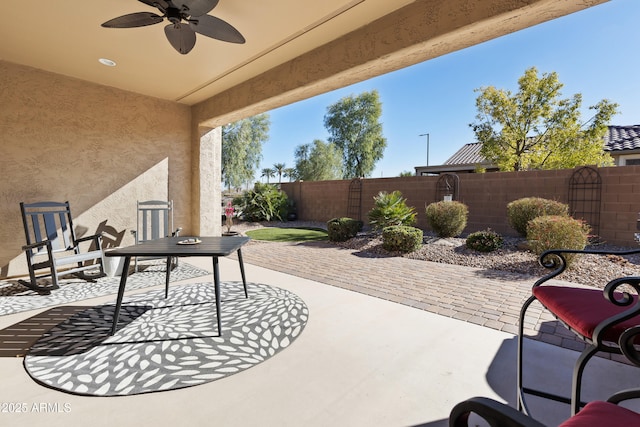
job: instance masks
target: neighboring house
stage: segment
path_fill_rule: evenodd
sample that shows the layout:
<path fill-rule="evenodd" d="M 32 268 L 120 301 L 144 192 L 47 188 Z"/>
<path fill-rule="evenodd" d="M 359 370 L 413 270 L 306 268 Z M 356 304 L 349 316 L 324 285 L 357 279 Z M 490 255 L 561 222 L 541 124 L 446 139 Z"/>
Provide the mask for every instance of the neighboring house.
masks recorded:
<path fill-rule="evenodd" d="M 419 166 L 415 167 L 416 175 L 418 176 L 444 174 L 445 173 L 476 173 L 478 169 L 482 169 L 488 172 L 500 170 L 497 166 L 490 163 L 480 154 L 481 143 L 466 144 L 455 153 L 442 165 L 430 166 Z"/>
<path fill-rule="evenodd" d="M 608 152 L 614 159 L 615 165 L 619 166 L 632 165 L 640 165 L 640 125 L 632 125 L 630 126 L 609 126 L 609 130 L 604 139 L 604 150 Z"/>
<path fill-rule="evenodd" d="M 466 144 L 441 165 L 431 166 L 415 166 L 416 176 L 435 175 L 446 173 L 476 173 L 478 169 L 482 169 L 487 172 L 498 171 L 498 167 L 486 161 L 480 153 L 481 143 Z M 604 138 L 604 145 L 603 149 L 609 153 L 613 158 L 616 166 L 634 165 L 640 165 L 640 125 L 632 125 L 628 126 L 610 126 L 607 133 Z"/>

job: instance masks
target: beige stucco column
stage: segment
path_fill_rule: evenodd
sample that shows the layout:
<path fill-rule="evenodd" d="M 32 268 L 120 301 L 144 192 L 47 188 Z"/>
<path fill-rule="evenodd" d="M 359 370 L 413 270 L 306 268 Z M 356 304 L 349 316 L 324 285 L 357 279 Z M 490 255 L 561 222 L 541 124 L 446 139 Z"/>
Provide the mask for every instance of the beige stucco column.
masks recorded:
<path fill-rule="evenodd" d="M 221 202 L 221 163 L 222 127 L 212 129 L 200 127 L 197 133 L 198 137 L 194 142 L 192 179 L 193 189 L 192 223 L 193 227 L 192 234 L 199 236 L 215 236 L 221 234 L 221 217 L 222 213 Z"/>

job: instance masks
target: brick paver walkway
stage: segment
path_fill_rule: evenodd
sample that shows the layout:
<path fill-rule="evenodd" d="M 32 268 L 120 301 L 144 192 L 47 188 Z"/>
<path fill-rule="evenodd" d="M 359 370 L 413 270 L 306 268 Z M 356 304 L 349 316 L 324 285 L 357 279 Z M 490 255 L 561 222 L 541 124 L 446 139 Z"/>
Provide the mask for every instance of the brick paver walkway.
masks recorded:
<path fill-rule="evenodd" d="M 242 249 L 244 261 L 254 265 L 396 302 L 427 311 L 511 333 L 517 335 L 517 320 L 522 303 L 531 295 L 531 288 L 537 277 L 396 257 L 376 257 L 353 250 L 338 247 L 327 242 L 297 243 L 281 243 L 252 241 Z M 529 337 L 549 343 L 576 350 L 582 350 L 585 344 L 578 340 L 536 302 L 528 310 L 525 327 L 525 332 Z"/>

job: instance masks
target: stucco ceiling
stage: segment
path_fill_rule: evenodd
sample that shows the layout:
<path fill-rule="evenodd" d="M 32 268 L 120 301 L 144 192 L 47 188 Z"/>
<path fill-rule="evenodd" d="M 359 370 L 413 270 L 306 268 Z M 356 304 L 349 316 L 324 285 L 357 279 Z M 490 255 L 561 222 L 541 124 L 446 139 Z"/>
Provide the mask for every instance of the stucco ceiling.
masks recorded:
<path fill-rule="evenodd" d="M 578 10 L 607 0 L 326 0 L 318 1 L 296 0 L 221 0 L 209 14 L 225 20 L 241 32 L 246 40 L 246 44 L 232 44 L 197 35 L 196 45 L 190 53 L 181 56 L 167 41 L 163 30 L 168 21 L 149 26 L 125 29 L 102 28 L 102 23 L 118 16 L 136 12 L 159 12 L 154 8 L 137 0 L 65 0 L 61 1 L 21 0 L 4 9 L 5 18 L 0 26 L 0 59 L 108 86 L 189 105 L 197 104 L 207 100 L 218 102 L 216 96 L 253 78 L 287 63 L 291 63 L 314 49 L 349 38 L 350 34 L 360 33 L 361 41 L 348 49 L 369 50 L 378 31 L 359 31 L 369 24 L 403 10 L 379 38 L 395 39 L 396 45 L 381 39 L 376 42 L 388 48 L 376 47 L 371 56 L 395 63 L 353 78 L 365 78 L 413 63 Z M 402 49 L 412 43 L 418 44 L 426 38 L 433 37 L 431 44 L 420 45 L 421 53 Z M 355 67 L 365 53 L 349 50 L 349 58 Z M 117 66 L 111 67 L 100 64 L 100 57 L 116 61 Z M 434 37 L 452 31 L 458 40 Z M 471 25 L 477 13 L 484 24 Z M 280 89 L 285 91 L 300 83 L 292 82 Z M 486 19 L 492 14 L 502 17 L 496 21 Z M 334 68 L 323 71 L 339 73 L 346 70 Z M 442 20 L 449 21 L 450 30 L 443 26 Z M 420 17 L 412 16 L 413 11 L 421 11 Z M 392 55 L 394 49 L 402 51 L 400 55 Z"/>
<path fill-rule="evenodd" d="M 0 29 L 0 59 L 147 95 L 188 104 L 193 104 L 208 98 L 225 89 L 351 31 L 412 2 L 411 0 L 325 0 L 319 1 L 283 0 L 222 0 L 209 14 L 229 22 L 245 36 L 247 42 L 241 45 L 223 42 L 199 35 L 195 46 L 189 54 L 181 55 L 172 48 L 164 34 L 165 22 L 150 26 L 127 29 L 110 29 L 101 27 L 101 23 L 118 16 L 135 12 L 158 10 L 136 0 L 113 0 L 105 1 L 69 0 L 59 1 L 21 0 L 11 6 L 11 19 L 4 19 Z M 109 58 L 117 63 L 117 67 L 107 67 L 98 62 L 99 58 Z"/>

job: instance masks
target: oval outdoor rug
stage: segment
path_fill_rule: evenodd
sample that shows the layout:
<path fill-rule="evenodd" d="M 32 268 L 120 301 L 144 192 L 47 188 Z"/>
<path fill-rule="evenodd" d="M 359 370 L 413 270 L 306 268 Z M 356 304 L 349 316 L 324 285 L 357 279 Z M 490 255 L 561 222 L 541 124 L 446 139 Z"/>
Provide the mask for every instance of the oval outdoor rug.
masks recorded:
<path fill-rule="evenodd" d="M 125 298 L 120 314 L 118 330 L 114 336 L 109 336 L 115 304 L 90 307 L 51 329 L 36 342 L 24 360 L 24 365 L 29 375 L 36 381 L 48 387 L 75 394 L 98 396 L 121 396 L 176 389 L 210 382 L 248 369 L 275 355 L 287 347 L 300 335 L 308 320 L 308 308 L 298 296 L 286 290 L 261 284 L 248 283 L 249 299 L 245 299 L 242 282 L 221 282 L 222 337 L 218 337 L 215 313 L 215 296 L 213 283 L 203 283 L 171 288 L 168 299 L 164 299 L 164 290 L 155 290 Z"/>

